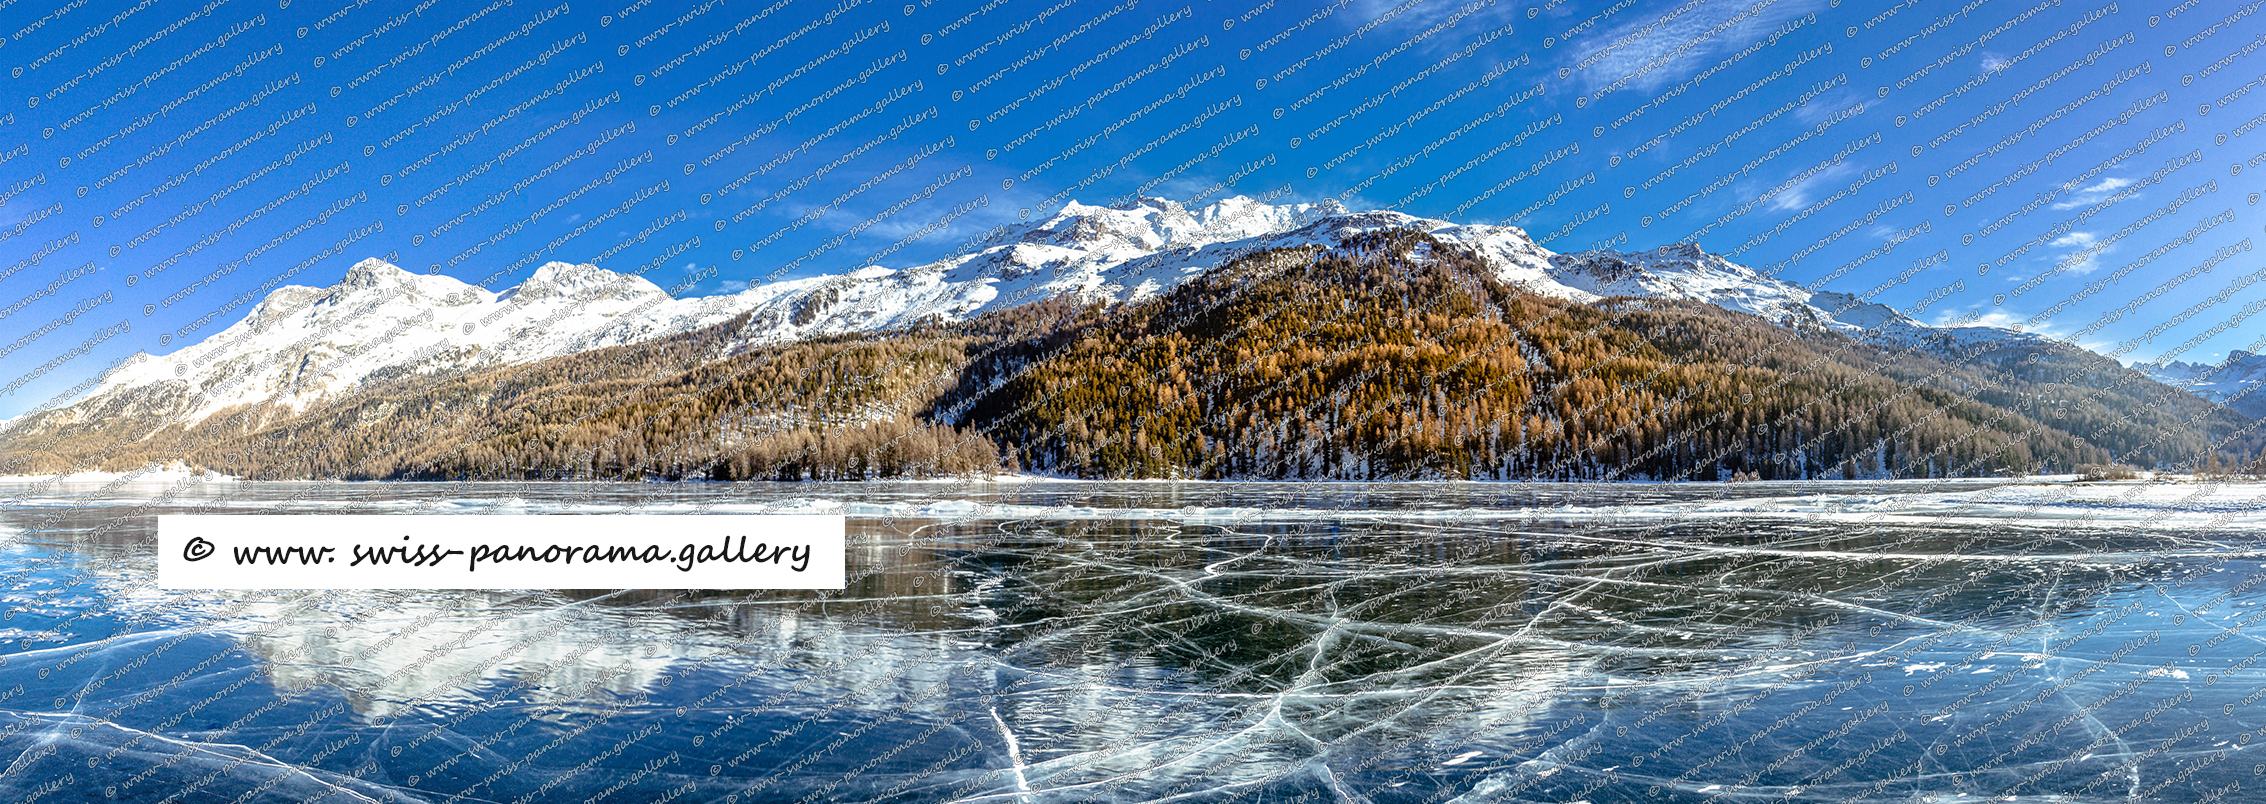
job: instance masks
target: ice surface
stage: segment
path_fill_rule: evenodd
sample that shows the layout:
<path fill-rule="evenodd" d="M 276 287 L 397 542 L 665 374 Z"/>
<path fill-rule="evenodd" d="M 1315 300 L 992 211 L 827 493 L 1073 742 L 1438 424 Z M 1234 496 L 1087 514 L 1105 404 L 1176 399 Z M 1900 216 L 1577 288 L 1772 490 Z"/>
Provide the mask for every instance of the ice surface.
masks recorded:
<path fill-rule="evenodd" d="M 1066 483 L 1027 479 L 1014 483 L 787 484 L 235 483 L 0 489 L 0 748 L 0 800 L 231 802 L 908 801 L 1826 802 L 2195 800 L 2254 778 L 2256 737 L 2266 733 L 2266 595 L 2258 537 L 2266 485 L 1943 481 L 1686 484 Z M 538 513 L 836 511 L 851 517 L 850 582 L 846 591 L 172 592 L 153 588 L 152 512 Z"/>

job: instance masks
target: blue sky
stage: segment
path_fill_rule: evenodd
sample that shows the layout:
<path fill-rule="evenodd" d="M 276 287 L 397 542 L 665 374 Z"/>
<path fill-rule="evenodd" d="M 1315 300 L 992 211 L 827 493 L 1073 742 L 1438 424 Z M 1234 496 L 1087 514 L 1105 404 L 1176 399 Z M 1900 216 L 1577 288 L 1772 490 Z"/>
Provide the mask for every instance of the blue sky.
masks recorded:
<path fill-rule="evenodd" d="M 1927 320 L 2026 325 L 2125 359 L 2215 360 L 2266 335 L 2266 286 L 2256 285 L 2259 170 L 2266 170 L 2265 18 L 2256 5 L 1812 0 L 1649 2 L 905 2 L 354 2 L 350 0 L 212 0 L 203 4 L 0 0 L 0 344 L 1 417 L 45 403 L 138 349 L 163 354 L 222 330 L 277 284 L 328 285 L 369 255 L 503 290 L 547 260 L 592 261 L 694 296 L 879 263 L 901 268 L 966 249 L 986 230 L 1061 206 L 1150 195 L 1199 204 L 1242 193 L 1522 227 L 1553 250 L 1640 250 L 1687 240 L 1789 281 L 1864 296 Z"/>

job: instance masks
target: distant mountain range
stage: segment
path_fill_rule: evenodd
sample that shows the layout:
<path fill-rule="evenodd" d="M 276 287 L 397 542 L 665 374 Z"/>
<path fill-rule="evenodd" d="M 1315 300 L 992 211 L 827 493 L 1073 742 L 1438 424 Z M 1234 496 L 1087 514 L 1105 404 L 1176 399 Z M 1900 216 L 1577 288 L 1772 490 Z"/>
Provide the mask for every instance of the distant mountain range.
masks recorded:
<path fill-rule="evenodd" d="M 2137 366 L 2160 382 L 2184 389 L 2204 399 L 2226 406 L 2255 418 L 2266 418 L 2266 390 L 2259 390 L 2261 382 L 2266 380 L 2266 357 L 2238 349 L 2230 351 L 2226 359 L 2217 365 L 2176 361 L 2160 365 Z"/>
<path fill-rule="evenodd" d="M 964 446 L 968 426 L 983 430 L 980 464 L 1100 475 L 1307 476 L 1703 476 L 1709 473 L 1654 455 L 1615 469 L 1561 457 L 1553 466 L 1510 454 L 1533 448 L 1497 438 L 1482 461 L 1447 435 L 1424 442 L 1466 457 L 1445 463 L 1401 449 L 1385 471 L 1366 458 L 1261 467 L 1217 450 L 1271 451 L 1296 439 L 1244 444 L 1193 419 L 1176 431 L 1209 446 L 1178 458 L 1102 461 L 1053 434 L 1002 437 L 1038 425 L 1030 408 L 1006 413 L 1000 397 L 1061 353 L 1028 351 L 1034 343 L 1060 348 L 1098 337 L 1129 347 L 1149 336 L 1111 329 L 1167 309 L 1237 309 L 1256 318 L 1219 332 L 1243 351 L 1302 348 L 1298 331 L 1272 347 L 1242 337 L 1305 300 L 1292 293 L 1263 308 L 1229 301 L 1273 288 L 1249 266 L 1303 259 L 1315 291 L 1383 326 L 1426 332 L 1465 364 L 1497 358 L 1454 344 L 1463 316 L 1501 322 L 1516 314 L 1587 320 L 1626 338 L 1619 355 L 1582 358 L 1590 375 L 1574 376 L 1550 352 L 1594 352 L 1582 333 L 1530 330 L 1492 348 L 1525 350 L 1506 371 L 1534 373 L 1511 398 L 1489 389 L 1504 418 L 1557 426 L 1554 448 L 1584 450 L 1565 430 L 1627 441 L 1628 426 L 1604 436 L 1535 401 L 1639 352 L 1680 364 L 1724 362 L 1726 353 L 1622 321 L 1644 302 L 1645 326 L 1765 327 L 1778 335 L 1740 335 L 1738 350 L 1793 337 L 1803 345 L 1748 354 L 1767 365 L 1771 354 L 1816 351 L 1834 365 L 1889 384 L 1874 390 L 1902 399 L 1924 387 L 2015 412 L 2054 432 L 2038 442 L 1991 423 L 1992 439 L 2020 446 L 2067 437 L 2071 444 L 1986 468 L 2024 470 L 2084 460 L 2247 460 L 2243 446 L 2212 443 L 2211 429 L 2233 432 L 2249 419 L 2212 408 L 2266 375 L 2266 361 L 2245 353 L 2222 369 L 2171 363 L 2149 380 L 2106 359 L 2042 337 L 1989 327 L 1934 327 L 1862 297 L 1803 289 L 1682 243 L 1643 252 L 1549 252 L 1516 227 L 1456 224 L 1387 211 L 1351 212 L 1331 202 L 1274 206 L 1237 196 L 1196 210 L 1160 198 L 1117 209 L 1072 204 L 971 254 L 902 270 L 877 267 L 753 287 L 737 294 L 677 299 L 643 278 L 554 261 L 502 293 L 365 259 L 331 288 L 280 287 L 232 326 L 167 356 L 130 359 L 76 404 L 10 421 L 0 433 L 1 473 L 167 458 L 258 473 L 276 468 L 256 455 L 279 431 L 322 441 L 321 430 L 377 427 L 438 404 L 434 393 L 503 393 L 536 377 L 580 376 L 582 407 L 491 421 L 458 445 L 504 463 L 487 464 L 426 449 L 415 462 L 375 446 L 358 457 L 299 461 L 274 476 L 423 476 L 491 474 L 784 476 L 721 457 L 771 437 L 738 423 L 678 447 L 669 472 L 615 456 L 603 462 L 491 443 L 493 434 L 559 420 L 580 428 L 683 374 L 763 361 L 775 382 L 785 357 L 890 341 L 891 353 L 922 353 L 920 376 L 858 381 L 895 390 L 891 399 L 812 386 L 809 406 L 732 397 L 698 404 L 711 419 L 746 414 L 813 437 L 894 421 L 891 445 L 916 432 Z M 2118 401 L 2193 414 L 2194 423 L 2154 439 L 2103 437 L 2102 427 L 2040 414 L 2055 406 L 2097 407 Z M 1788 445 L 1755 449 L 1729 473 L 1809 477 L 1860 452 L 1854 440 L 1811 455 Z M 1655 418 L 1656 427 L 1687 418 L 1686 400 L 1714 381 L 1684 378 L 1655 388 L 1651 403 L 1586 405 Z M 1387 390 L 1321 357 L 1298 357 L 1314 393 Z M 1243 410 L 1248 395 L 1194 401 L 1189 415 L 1269 419 L 1267 410 Z M 1958 472 L 1945 460 L 1905 466 L 1878 456 L 1849 475 Z M 1253 366 L 1175 352 L 1190 370 L 1249 372 Z M 2018 385 L 2070 398 L 1989 401 L 1991 393 Z M 1336 347 L 1359 352 L 1399 335 L 1349 333 Z M 1438 289 L 1441 298 L 1383 299 L 1382 287 Z M 1426 318 L 1428 305 L 1469 302 L 1454 321 Z M 1406 365 L 1422 381 L 1393 393 L 1430 394 L 1433 369 Z M 2042 385 L 2047 370 L 2084 373 L 2085 380 Z M 1792 365 L 1774 388 L 1815 384 Z M 1184 380 L 1173 399 L 1218 396 Z M 613 398 L 588 390 L 642 377 Z M 2167 405 L 2162 381 L 2194 392 Z M 1060 366 L 1062 383 L 1093 366 Z M 1332 441 L 1328 449 L 1364 451 L 1370 447 Z M 1903 356 L 1853 362 L 1852 353 Z"/>

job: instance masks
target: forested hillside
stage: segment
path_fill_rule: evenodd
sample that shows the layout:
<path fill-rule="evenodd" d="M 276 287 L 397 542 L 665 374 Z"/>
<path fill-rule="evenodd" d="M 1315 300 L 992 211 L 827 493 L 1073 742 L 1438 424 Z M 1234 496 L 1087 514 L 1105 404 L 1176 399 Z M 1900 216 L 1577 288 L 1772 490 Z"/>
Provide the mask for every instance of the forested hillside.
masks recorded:
<path fill-rule="evenodd" d="M 1035 469 L 1096 477 L 1691 479 L 1981 475 L 2068 469 L 2083 463 L 2187 461 L 2211 453 L 2209 437 L 2237 433 L 2249 422 L 2098 359 L 2097 363 L 1984 353 L 1960 368 L 1918 352 L 1880 350 L 1820 328 L 1779 326 L 1698 303 L 1624 299 L 1583 306 L 1522 292 L 1492 280 L 1474 256 L 1420 234 L 1406 231 L 1359 238 L 1340 251 L 1305 250 L 1268 253 L 1215 272 L 1109 322 L 1085 326 L 1059 354 L 1032 364 L 1027 352 L 1004 354 L 970 368 L 948 420 L 977 427 Z"/>
<path fill-rule="evenodd" d="M 855 479 L 1001 471 L 996 451 L 982 438 L 966 439 L 912 415 L 967 359 L 967 350 L 1018 335 L 970 325 L 877 336 L 839 336 L 722 355 L 720 351 L 744 322 L 737 319 L 689 333 L 520 365 L 463 373 L 388 377 L 279 424 L 246 430 L 260 410 L 230 410 L 193 428 L 171 425 L 136 441 L 147 422 L 120 422 L 43 441 L 13 435 L 4 443 L 22 472 L 98 467 L 119 471 L 172 458 L 246 478 L 439 479 L 598 478 Z M 1031 321 L 1036 309 L 984 322 L 991 326 Z"/>
<path fill-rule="evenodd" d="M 1088 477 L 1597 480 L 1974 476 L 2059 471 L 2112 462 L 2179 468 L 2247 463 L 2258 455 L 2256 423 L 2078 349 L 2045 342 L 1980 342 L 1965 356 L 1875 347 L 1809 322 L 1772 322 L 1699 302 L 1622 298 L 1581 305 L 1501 283 L 1475 253 L 1412 229 L 1252 254 L 1145 301 L 1111 307 L 1059 299 L 884 333 L 836 336 L 729 352 L 744 318 L 649 342 L 476 371 L 375 374 L 354 390 L 296 415 L 259 406 L 230 410 L 191 428 L 95 415 L 69 427 L 16 428 L 0 441 L 11 474 L 93 467 L 121 470 L 171 458 L 247 478 L 869 479 L 1030 471 Z"/>

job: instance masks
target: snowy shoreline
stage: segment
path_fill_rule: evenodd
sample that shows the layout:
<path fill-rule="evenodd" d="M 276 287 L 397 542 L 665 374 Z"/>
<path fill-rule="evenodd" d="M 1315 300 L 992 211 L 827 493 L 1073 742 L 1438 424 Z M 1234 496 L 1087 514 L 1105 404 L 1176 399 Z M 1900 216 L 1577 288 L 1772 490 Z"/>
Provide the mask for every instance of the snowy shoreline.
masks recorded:
<path fill-rule="evenodd" d="M 22 475 L 0 475 L 0 484 L 23 483 L 107 484 L 165 483 L 170 484 L 186 481 L 201 482 L 238 482 L 243 479 L 207 469 L 198 469 L 176 461 L 139 470 L 124 472 L 112 472 L 87 470 L 65 473 Z"/>
<path fill-rule="evenodd" d="M 2225 530 L 2266 522 L 2266 481 L 2228 481 L 2169 474 L 2133 480 L 2081 482 L 2074 474 L 2023 478 L 1764 481 L 1737 483 L 1592 482 L 1596 497 L 1581 492 L 1585 484 L 1523 481 L 1114 481 L 1007 475 L 984 479 L 754 483 L 768 489 L 809 488 L 780 499 L 707 495 L 631 502 L 589 498 L 548 499 L 536 489 L 644 486 L 613 481 L 275 481 L 296 486 L 329 485 L 340 488 L 339 499 L 294 499 L 285 507 L 311 506 L 316 512 L 340 503 L 402 513 L 693 513 L 840 513 L 854 518 L 979 519 L 1159 519 L 1198 522 L 1331 518 L 1437 522 L 1589 522 L 1604 527 L 1759 520 L 1859 524 L 1967 524 L 2028 530 L 2081 528 L 2141 532 Z M 35 476 L 31 482 L 66 486 L 53 500 L 118 488 L 137 490 L 115 500 L 81 500 L 81 504 L 124 504 L 164 483 L 168 492 L 199 482 L 250 483 L 170 466 L 141 473 L 78 473 L 56 484 Z M 1167 490 L 1177 485 L 1193 491 L 1250 489 L 1262 496 L 1248 502 L 1226 497 L 1181 507 L 1094 504 L 1079 489 Z M 1468 489 L 1477 497 L 1439 499 L 1440 507 L 1380 505 L 1368 495 L 1398 488 Z M 452 483 L 463 493 L 376 500 L 346 489 L 396 486 L 437 489 Z M 912 498 L 865 497 L 858 488 L 918 487 Z M 668 485 L 725 492 L 738 484 L 702 481 Z M 1259 505 L 1301 489 L 1323 497 Z M 1522 490 L 1545 492 L 1541 499 L 1518 498 Z M 0 476 L 0 485 L 26 482 L 24 478 Z M 1050 500 L 1055 493 L 1072 494 L 1074 499 Z M 1048 485 L 1067 486 L 1061 493 L 1043 490 Z M 1026 500 L 1018 488 L 1040 495 Z"/>
<path fill-rule="evenodd" d="M 1538 479 L 1482 480 L 1443 478 L 1369 480 L 1336 478 L 1270 479 L 1240 478 L 1218 479 L 1190 478 L 1090 478 L 1062 475 L 1019 473 L 915 478 L 894 477 L 854 480 L 829 479 L 720 481 L 701 479 L 664 480 L 528 479 L 457 480 L 392 479 L 380 480 L 351 480 L 332 478 L 256 481 L 278 483 L 522 484 L 526 483 L 614 485 L 644 483 L 696 485 L 744 483 L 755 484 L 1019 484 L 1044 483 L 1174 485 L 1322 485 L 1345 486 L 1400 484 L 1494 487 L 1520 486 L 1689 487 L 1768 488 L 1813 485 L 1832 489 L 1861 484 L 1911 485 L 1953 483 L 1995 483 L 2006 485 L 2126 486 L 2266 483 L 2266 479 L 2246 480 L 2216 479 L 2187 474 L 2142 472 L 2138 479 L 2084 481 L 2075 474 L 2036 475 L 2021 477 L 1865 478 L 1812 478 L 1795 480 L 1735 481 Z M 254 482 L 235 476 L 173 462 L 151 469 L 122 472 L 88 470 L 51 474 L 0 475 L 0 484 L 21 483 L 172 483 L 194 478 L 204 482 Z"/>

